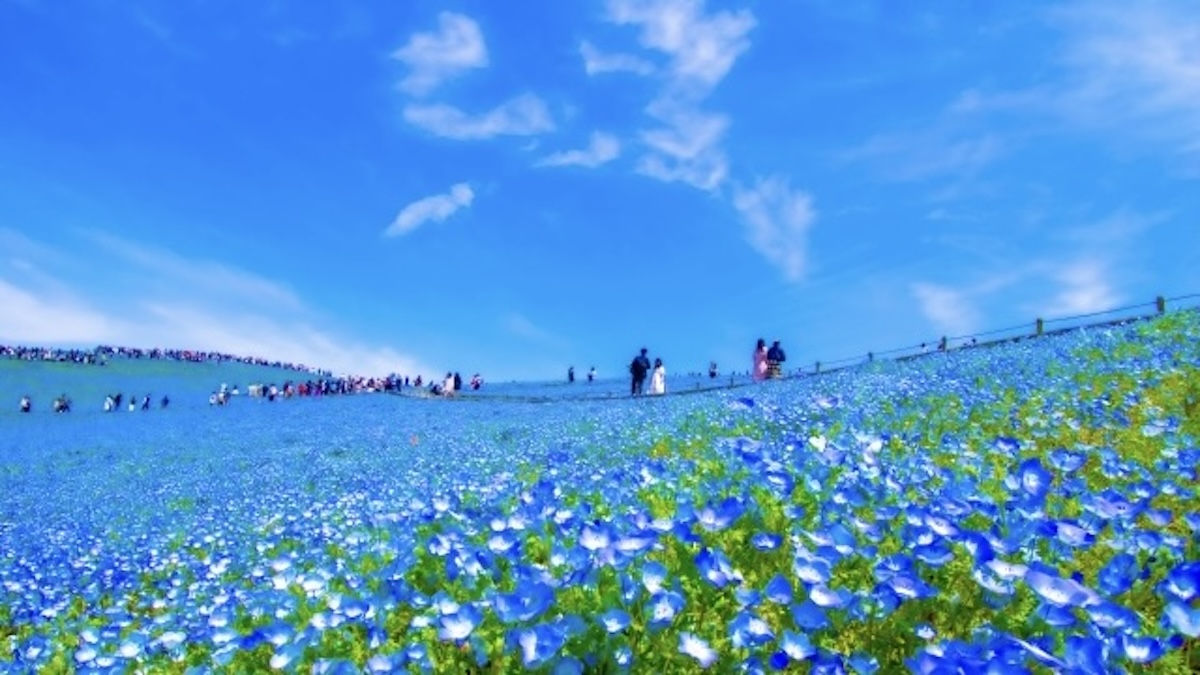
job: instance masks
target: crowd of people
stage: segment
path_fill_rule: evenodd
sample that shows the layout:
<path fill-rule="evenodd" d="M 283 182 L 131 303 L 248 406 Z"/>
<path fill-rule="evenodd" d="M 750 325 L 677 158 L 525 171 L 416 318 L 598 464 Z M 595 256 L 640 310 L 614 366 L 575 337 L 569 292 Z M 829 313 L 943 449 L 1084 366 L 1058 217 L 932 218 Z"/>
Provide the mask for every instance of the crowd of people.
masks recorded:
<path fill-rule="evenodd" d="M 216 363 L 225 362 L 263 366 L 308 373 L 321 377 L 331 377 L 331 373 L 304 365 L 256 357 L 247 357 L 218 352 L 156 348 L 149 349 L 100 345 L 91 349 L 42 347 L 18 345 L 0 345 L 0 357 L 19 360 L 105 365 L 110 358 L 117 357 L 132 359 L 145 359 Z"/>

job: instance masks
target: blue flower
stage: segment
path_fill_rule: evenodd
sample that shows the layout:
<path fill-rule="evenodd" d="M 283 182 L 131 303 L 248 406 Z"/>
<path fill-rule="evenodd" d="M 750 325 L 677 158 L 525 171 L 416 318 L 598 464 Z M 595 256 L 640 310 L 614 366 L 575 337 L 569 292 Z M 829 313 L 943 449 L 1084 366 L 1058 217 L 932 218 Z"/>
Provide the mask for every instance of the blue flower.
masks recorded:
<path fill-rule="evenodd" d="M 1062 607 L 1081 607 L 1098 602 L 1096 594 L 1072 579 L 1064 579 L 1031 567 L 1026 573 L 1024 578 L 1026 583 L 1037 595 L 1047 602 Z"/>
<path fill-rule="evenodd" d="M 462 641 L 469 637 L 482 620 L 482 613 L 472 605 L 468 604 L 460 608 L 456 612 L 440 616 L 439 639 L 447 641 Z"/>
<path fill-rule="evenodd" d="M 1029 497 L 1038 502 L 1045 497 L 1049 489 L 1052 477 L 1037 458 L 1028 458 L 1018 468 L 1017 473 L 1020 489 Z"/>
<path fill-rule="evenodd" d="M 1193 608 L 1182 602 L 1174 600 L 1167 604 L 1164 610 L 1164 615 L 1171 626 L 1184 635 L 1190 638 L 1200 637 L 1200 608 Z"/>
<path fill-rule="evenodd" d="M 1191 561 L 1177 565 L 1168 572 L 1162 584 L 1162 589 L 1176 598 L 1188 603 L 1200 593 L 1200 562 Z"/>
<path fill-rule="evenodd" d="M 1119 595 L 1131 588 L 1139 569 L 1137 559 L 1132 555 L 1126 552 L 1122 552 L 1113 556 L 1110 560 L 1100 571 L 1098 575 L 1098 588 L 1109 596 Z"/>
<path fill-rule="evenodd" d="M 756 549 L 760 551 L 766 551 L 775 550 L 782 542 L 782 537 L 778 535 L 764 532 L 759 532 L 751 537 L 751 545 Z"/>
<path fill-rule="evenodd" d="M 738 648 L 754 648 L 775 640 L 774 633 L 767 622 L 760 617 L 750 612 L 743 611 L 738 613 L 730 623 L 729 630 L 729 635 L 734 646 Z"/>
<path fill-rule="evenodd" d="M 619 632 L 625 629 L 631 623 L 631 618 L 629 614 L 623 610 L 614 608 L 602 613 L 598 618 L 606 633 L 611 634 Z"/>
<path fill-rule="evenodd" d="M 823 609 L 811 600 L 807 600 L 802 603 L 792 606 L 792 612 L 793 618 L 797 627 L 810 631 L 815 631 L 824 628 L 828 623 L 828 619 Z"/>
<path fill-rule="evenodd" d="M 508 634 L 508 642 L 510 646 L 516 646 L 520 653 L 523 665 L 527 668 L 536 668 L 555 656 L 564 643 L 563 635 L 553 626 L 543 624 L 538 626 L 515 629 Z"/>
<path fill-rule="evenodd" d="M 1121 634 L 1121 645 L 1126 658 L 1135 663 L 1141 664 L 1155 661 L 1163 655 L 1163 647 L 1161 642 L 1155 638 L 1143 636 L 1135 636 L 1128 634 Z"/>
<path fill-rule="evenodd" d="M 668 575 L 667 567 L 656 561 L 650 561 L 645 564 L 642 569 L 642 578 L 643 584 L 648 592 L 653 593 L 659 592 L 662 588 L 663 583 Z"/>
<path fill-rule="evenodd" d="M 674 591 L 665 590 L 654 594 L 645 608 L 648 615 L 648 626 L 653 630 L 659 630 L 671 624 L 687 602 L 682 595 Z"/>
<path fill-rule="evenodd" d="M 695 659 L 702 669 L 706 669 L 712 665 L 717 659 L 717 652 L 703 640 L 691 633 L 687 632 L 680 632 L 679 651 Z"/>
<path fill-rule="evenodd" d="M 741 581 L 741 575 L 733 569 L 732 564 L 722 551 L 704 548 L 696 556 L 695 562 L 702 576 L 710 583 L 719 588 L 723 587 L 731 582 Z"/>
<path fill-rule="evenodd" d="M 790 604 L 793 599 L 793 590 L 790 581 L 782 574 L 777 574 L 767 583 L 765 591 L 767 599 L 775 603 L 783 605 Z"/>
<path fill-rule="evenodd" d="M 531 620 L 546 611 L 554 601 L 554 589 L 545 583 L 534 581 L 524 581 L 519 584 L 515 592 L 508 594 L 500 593 L 494 597 L 492 603 L 498 617 L 503 623 L 517 623 Z"/>
<path fill-rule="evenodd" d="M 697 521 L 702 528 L 711 532 L 723 530 L 730 526 L 744 512 L 744 502 L 739 498 L 732 496 L 725 499 L 718 505 L 707 504 L 697 515 Z"/>

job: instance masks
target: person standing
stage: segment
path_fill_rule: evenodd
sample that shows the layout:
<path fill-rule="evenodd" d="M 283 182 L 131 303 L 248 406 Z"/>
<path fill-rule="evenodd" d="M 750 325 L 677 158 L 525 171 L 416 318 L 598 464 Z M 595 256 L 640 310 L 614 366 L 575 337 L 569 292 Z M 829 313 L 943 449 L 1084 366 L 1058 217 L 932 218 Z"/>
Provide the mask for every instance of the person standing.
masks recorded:
<path fill-rule="evenodd" d="M 782 377 L 782 364 L 786 359 L 786 354 L 780 345 L 780 341 L 776 340 L 767 353 L 767 365 L 768 377 L 772 379 L 778 379 Z"/>
<path fill-rule="evenodd" d="M 665 380 L 665 368 L 661 359 L 656 357 L 651 378 L 651 384 L 650 391 L 651 395 L 662 395 L 666 393 Z"/>
<path fill-rule="evenodd" d="M 757 382 L 761 382 L 767 378 L 768 370 L 767 358 L 768 350 L 764 339 L 759 338 L 752 356 L 752 368 L 751 372 L 753 380 Z"/>
<path fill-rule="evenodd" d="M 589 383 L 593 382 L 596 376 L 596 370 L 594 366 L 592 366 L 589 371 L 587 375 L 587 380 Z"/>
<path fill-rule="evenodd" d="M 650 369 L 650 364 L 647 354 L 647 348 L 641 348 L 639 355 L 635 356 L 630 365 L 631 381 L 631 396 L 639 396 L 643 394 L 644 383 L 647 373 Z"/>
<path fill-rule="evenodd" d="M 575 371 L 573 365 L 568 367 L 568 382 L 572 384 L 575 380 Z"/>

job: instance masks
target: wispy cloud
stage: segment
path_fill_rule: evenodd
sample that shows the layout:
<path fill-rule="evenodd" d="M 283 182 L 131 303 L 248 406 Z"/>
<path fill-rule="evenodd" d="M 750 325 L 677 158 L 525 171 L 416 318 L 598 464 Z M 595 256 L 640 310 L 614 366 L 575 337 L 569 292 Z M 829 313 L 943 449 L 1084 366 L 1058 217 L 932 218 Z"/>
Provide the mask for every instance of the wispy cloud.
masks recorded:
<path fill-rule="evenodd" d="M 170 250 L 91 233 L 78 233 L 93 244 L 83 258 L 26 238 L 25 257 L 0 265 L 0 342 L 46 345 L 86 345 L 107 344 L 142 347 L 187 348 L 271 358 L 330 369 L 341 374 L 433 373 L 417 359 L 386 347 L 369 346 L 332 330 L 313 327 L 320 322 L 319 315 L 277 281 L 214 261 L 190 258 Z M 24 273 L 31 266 L 39 273 Z M 152 288 L 145 281 L 155 279 Z"/>
<path fill-rule="evenodd" d="M 452 186 L 447 193 L 429 196 L 410 203 L 401 210 L 392 223 L 384 232 L 384 236 L 393 237 L 405 234 L 428 222 L 442 222 L 461 209 L 469 207 L 474 200 L 474 192 L 468 183 L 459 183 Z"/>
<path fill-rule="evenodd" d="M 642 139 L 648 150 L 638 163 L 639 171 L 645 175 L 668 182 L 683 182 L 703 190 L 717 190 L 727 175 L 727 159 L 720 144 L 729 122 L 727 116 L 701 111 L 700 104 L 730 71 L 736 60 L 751 45 L 748 36 L 757 23 L 748 10 L 706 13 L 703 0 L 608 0 L 608 19 L 613 23 L 639 28 L 639 45 L 666 58 L 665 68 L 652 71 L 663 79 L 663 88 L 645 110 L 660 126 L 642 132 Z M 645 67 L 629 71 L 650 74 Z"/>
<path fill-rule="evenodd" d="M 438 17 L 438 31 L 415 33 L 404 46 L 394 52 L 392 56 L 410 68 L 410 74 L 400 82 L 400 89 L 409 94 L 419 96 L 429 93 L 447 80 L 457 76 L 470 69 L 481 68 L 488 64 L 488 54 L 480 28 L 474 20 L 464 15 L 451 12 L 441 12 Z"/>
<path fill-rule="evenodd" d="M 1104 133 L 1106 140 L 1147 140 L 1168 145 L 1173 152 L 1191 156 L 1200 155 L 1200 32 L 1196 27 L 1194 2 L 1162 0 L 1133 3 L 1114 1 L 1074 2 L 1058 6 L 1048 13 L 1049 23 L 1062 31 L 1064 42 L 1051 66 L 1049 82 L 1022 89 L 992 91 L 973 89 L 964 92 L 951 108 L 955 112 L 973 114 L 1040 114 L 1060 118 L 1072 128 Z"/>
<path fill-rule="evenodd" d="M 747 35 L 757 24 L 750 11 L 705 13 L 704 0 L 608 0 L 608 14 L 614 23 L 637 26 L 640 30 L 640 43 L 645 47 L 665 54 L 669 60 L 668 74 L 675 89 L 689 89 L 688 94 L 693 97 L 705 95 L 725 77 L 737 59 L 750 45 Z"/>
<path fill-rule="evenodd" d="M 758 181 L 752 188 L 738 187 L 734 193 L 733 203 L 747 227 L 747 238 L 752 247 L 783 272 L 788 281 L 798 281 L 803 277 L 806 267 L 807 233 L 816 217 L 811 198 L 807 193 L 792 190 L 787 181 L 778 177 Z"/>
<path fill-rule="evenodd" d="M 967 293 L 947 286 L 924 282 L 918 282 L 910 285 L 910 291 L 918 303 L 920 311 L 939 333 L 945 336 L 955 337 L 968 335 L 978 331 L 980 324 L 980 314 Z"/>
<path fill-rule="evenodd" d="M 1060 269 L 1054 275 L 1054 279 L 1059 285 L 1059 290 L 1053 299 L 1043 308 L 1047 318 L 1072 316 L 1109 310 L 1118 307 L 1123 298 L 1111 287 L 1109 280 L 1110 276 L 1103 261 L 1098 259 L 1086 258 L 1071 262 Z"/>
<path fill-rule="evenodd" d="M 593 168 L 609 162 L 617 158 L 620 153 L 620 143 L 614 135 L 602 132 L 592 132 L 588 148 L 553 153 L 536 162 L 536 166 L 552 167 L 575 166 Z"/>
<path fill-rule="evenodd" d="M 648 61 L 633 55 L 620 53 L 605 53 L 600 51 L 588 41 L 583 41 L 580 46 L 580 54 L 584 62 L 585 72 L 589 75 L 595 75 L 618 72 L 629 72 L 645 76 L 654 72 L 654 66 Z"/>
<path fill-rule="evenodd" d="M 404 118 L 411 124 L 441 137 L 457 140 L 477 140 L 506 135 L 511 136 L 530 136 L 544 133 L 554 130 L 555 125 L 545 103 L 535 95 L 525 94 L 516 97 L 485 113 L 473 115 L 449 104 L 409 105 L 403 111 Z"/>
<path fill-rule="evenodd" d="M 885 175 L 896 180 L 918 180 L 951 174 L 957 176 L 975 174 L 1001 156 L 1004 151 L 1004 144 L 996 134 L 962 135 L 953 134 L 947 128 L 908 134 L 898 133 L 876 135 L 857 147 L 843 153 L 842 158 L 848 161 L 860 161 L 878 164 Z"/>
<path fill-rule="evenodd" d="M 652 117 L 664 123 L 660 127 L 643 131 L 640 139 L 654 151 L 645 155 L 638 161 L 638 172 L 666 182 L 680 181 L 704 190 L 715 190 L 727 178 L 728 162 L 720 146 L 720 142 L 729 124 L 728 116 L 704 112 L 693 106 L 676 104 L 661 98 L 646 110 Z"/>
<path fill-rule="evenodd" d="M 212 298 L 235 299 L 242 303 L 252 302 L 258 305 L 298 310 L 302 305 L 298 297 L 283 284 L 210 260 L 188 258 L 168 250 L 133 242 L 98 231 L 80 232 L 98 247 L 115 256 L 123 267 L 133 266 L 143 272 L 144 287 L 190 287 L 199 295 Z"/>

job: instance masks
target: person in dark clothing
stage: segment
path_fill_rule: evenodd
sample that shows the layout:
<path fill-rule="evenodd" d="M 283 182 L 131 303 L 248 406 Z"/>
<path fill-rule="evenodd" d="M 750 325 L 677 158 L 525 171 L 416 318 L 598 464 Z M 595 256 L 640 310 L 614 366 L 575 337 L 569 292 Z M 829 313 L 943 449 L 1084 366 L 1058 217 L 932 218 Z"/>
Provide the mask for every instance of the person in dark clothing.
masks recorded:
<path fill-rule="evenodd" d="M 170 400 L 168 396 L 164 395 L 160 402 L 160 407 L 165 409 L 169 406 Z"/>
<path fill-rule="evenodd" d="M 644 382 L 647 374 L 651 367 L 646 348 L 642 348 L 639 355 L 634 358 L 630 365 L 631 381 L 631 396 L 639 396 L 643 394 Z"/>
<path fill-rule="evenodd" d="M 463 387 L 463 380 L 459 372 L 455 372 L 453 376 L 454 387 L 454 391 L 458 392 L 462 391 Z"/>
<path fill-rule="evenodd" d="M 709 368 L 708 372 L 710 379 L 716 378 L 718 374 L 717 362 L 713 361 L 709 363 Z"/>
<path fill-rule="evenodd" d="M 568 382 L 572 384 L 575 380 L 575 371 L 573 366 L 568 367 Z"/>
<path fill-rule="evenodd" d="M 20 413 L 29 413 L 31 410 L 31 401 L 30 396 L 26 395 L 20 399 L 19 407 Z"/>
<path fill-rule="evenodd" d="M 778 340 L 776 340 L 768 351 L 767 356 L 768 378 L 777 379 L 782 377 L 782 364 L 786 359 L 786 355 Z"/>

